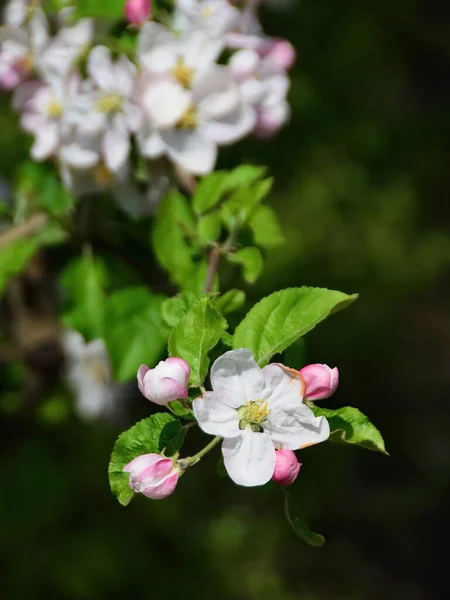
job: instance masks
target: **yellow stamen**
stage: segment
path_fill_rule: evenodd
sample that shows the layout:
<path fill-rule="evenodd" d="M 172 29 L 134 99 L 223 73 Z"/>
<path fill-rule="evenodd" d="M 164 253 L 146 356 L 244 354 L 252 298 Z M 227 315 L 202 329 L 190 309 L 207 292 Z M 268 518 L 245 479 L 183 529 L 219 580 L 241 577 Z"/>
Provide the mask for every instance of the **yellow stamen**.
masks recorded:
<path fill-rule="evenodd" d="M 188 67 L 182 57 L 178 57 L 175 67 L 171 70 L 171 74 L 185 87 L 189 87 L 191 85 L 193 77 L 195 73 L 195 69 Z"/>
<path fill-rule="evenodd" d="M 178 128 L 192 128 L 197 126 L 198 124 L 197 112 L 195 106 L 191 105 L 185 112 L 177 124 Z"/>
<path fill-rule="evenodd" d="M 96 102 L 96 107 L 99 112 L 108 113 L 112 113 L 117 111 L 121 109 L 123 101 L 122 97 L 118 94 L 108 94 L 110 95 L 105 95 Z"/>
<path fill-rule="evenodd" d="M 211 6 L 207 6 L 205 7 L 204 7 L 202 12 L 204 17 L 208 19 L 212 16 L 213 12 L 212 8 Z"/>
<path fill-rule="evenodd" d="M 115 178 L 111 171 L 102 163 L 96 167 L 93 172 L 93 175 L 95 182 L 104 187 L 110 187 L 115 182 Z"/>
<path fill-rule="evenodd" d="M 267 401 L 260 399 L 255 401 L 251 401 L 244 405 L 239 409 L 239 413 L 241 417 L 241 420 L 245 421 L 248 424 L 258 424 L 263 422 L 269 416 L 271 411 Z"/>
<path fill-rule="evenodd" d="M 49 117 L 54 118 L 58 118 L 62 116 L 63 112 L 63 105 L 59 102 L 58 102 L 53 98 L 51 98 L 47 108 L 47 113 Z"/>

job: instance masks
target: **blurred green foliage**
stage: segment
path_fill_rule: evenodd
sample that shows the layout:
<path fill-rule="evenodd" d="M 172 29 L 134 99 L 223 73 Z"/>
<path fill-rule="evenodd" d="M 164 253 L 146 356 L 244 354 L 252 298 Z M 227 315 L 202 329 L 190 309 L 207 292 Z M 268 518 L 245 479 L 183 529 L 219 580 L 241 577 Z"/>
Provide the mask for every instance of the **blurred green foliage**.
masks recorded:
<path fill-rule="evenodd" d="M 450 23 L 448 3 L 436 0 L 367 1 L 299 0 L 288 13 L 266 13 L 266 30 L 289 38 L 299 51 L 291 95 L 293 115 L 291 124 L 271 143 L 247 142 L 222 154 L 225 169 L 246 160 L 267 165 L 276 182 L 271 205 L 281 220 L 287 245 L 267 250 L 264 276 L 247 293 L 254 301 L 278 288 L 307 284 L 360 293 L 359 303 L 310 334 L 298 365 L 317 361 L 339 366 L 342 382 L 330 408 L 349 404 L 359 407 L 383 432 L 391 458 L 343 446 L 327 445 L 302 451 L 303 503 L 313 529 L 318 523 L 328 542 L 320 551 L 300 543 L 284 522 L 282 491 L 237 490 L 227 479 L 216 479 L 216 457 L 209 456 L 182 480 L 175 495 L 160 503 L 138 498 L 124 511 L 110 493 L 105 470 L 117 431 L 106 426 L 80 424 L 70 415 L 70 398 L 57 396 L 48 398 L 37 413 L 22 407 L 14 390 L 18 375 L 1 367 L 1 382 L 9 391 L 2 396 L 3 491 L 0 505 L 4 518 L 1 546 L 5 571 L 1 586 L 4 597 L 13 600 L 127 598 L 169 600 L 182 596 L 223 600 L 358 600 L 384 597 L 408 600 L 439 599 L 450 593 L 444 556 L 449 534 L 447 514 L 450 465 L 447 434 L 450 423 L 448 365 L 450 332 L 447 291 L 450 257 L 448 156 L 450 125 L 448 72 Z M 161 274 L 148 262 L 148 223 L 144 222 L 135 240 L 114 211 L 99 223 L 104 205 L 99 202 L 95 231 L 84 231 L 114 271 L 117 288 L 121 282 L 160 284 Z M 17 178 L 28 147 L 3 95 L 0 116 L 0 174 L 9 180 Z M 134 417 L 147 417 L 151 408 L 137 395 L 131 406 Z M 194 451 L 202 445 L 204 437 L 197 433 L 188 443 Z"/>

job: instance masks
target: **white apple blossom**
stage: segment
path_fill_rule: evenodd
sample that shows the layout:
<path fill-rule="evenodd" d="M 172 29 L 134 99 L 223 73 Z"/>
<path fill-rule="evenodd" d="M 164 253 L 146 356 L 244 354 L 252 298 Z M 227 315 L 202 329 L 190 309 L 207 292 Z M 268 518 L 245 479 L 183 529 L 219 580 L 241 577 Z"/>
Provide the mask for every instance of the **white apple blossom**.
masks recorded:
<path fill-rule="evenodd" d="M 280 68 L 274 61 L 270 55 L 263 58 L 254 50 L 247 49 L 236 52 L 232 57 L 229 64 L 230 69 L 235 79 L 239 83 L 243 99 L 253 106 L 257 113 L 257 121 L 255 133 L 262 137 L 268 137 L 276 132 L 290 118 L 290 108 L 286 98 L 290 85 L 290 80 L 285 70 Z"/>
<path fill-rule="evenodd" d="M 212 435 L 223 437 L 222 451 L 227 472 L 235 483 L 245 486 L 254 486 L 266 484 L 273 477 L 276 461 L 276 449 L 294 450 L 325 441 L 329 436 L 329 424 L 324 417 L 315 417 L 311 409 L 303 402 L 304 392 L 304 382 L 298 372 L 277 364 L 270 364 L 262 369 L 257 365 L 251 352 L 245 348 L 227 352 L 216 360 L 211 369 L 211 380 L 212 392 L 207 392 L 193 402 L 194 413 L 202 430 Z"/>
<path fill-rule="evenodd" d="M 63 152 L 65 162 L 75 164 L 85 152 L 89 154 L 98 148 L 98 156 L 102 157 L 107 168 L 114 173 L 123 169 L 127 162 L 130 149 L 130 134 L 139 127 L 141 116 L 140 108 L 133 102 L 132 97 L 136 73 L 136 67 L 129 59 L 122 55 L 114 63 L 109 49 L 103 46 L 97 46 L 91 52 L 88 59 L 88 71 L 90 79 L 84 83 L 83 91 L 72 104 L 67 121 L 76 128 L 76 135 Z"/>
<path fill-rule="evenodd" d="M 73 99 L 79 91 L 81 84 L 81 78 L 79 74 L 74 72 L 68 77 L 51 76 L 49 81 L 31 81 L 21 84 L 17 89 L 14 95 L 13 104 L 14 108 L 22 111 L 21 118 L 21 124 L 24 130 L 35 136 L 35 141 L 31 149 L 31 157 L 39 162 L 57 154 L 59 148 L 67 137 L 70 130 L 65 120 L 65 114 Z"/>
<path fill-rule="evenodd" d="M 110 363 L 104 342 L 100 339 L 85 343 L 82 335 L 72 330 L 66 330 L 63 336 L 63 345 L 66 356 L 66 373 L 67 381 L 75 397 L 75 409 L 80 418 L 87 420 L 95 420 L 103 417 L 110 418 L 115 412 L 115 392 Z"/>
<path fill-rule="evenodd" d="M 213 37 L 220 36 L 227 32 L 232 31 L 238 24 L 241 14 L 237 8 L 232 6 L 228 0 L 177 0 L 174 15 L 173 27 L 178 30 L 198 29 L 203 30 Z"/>

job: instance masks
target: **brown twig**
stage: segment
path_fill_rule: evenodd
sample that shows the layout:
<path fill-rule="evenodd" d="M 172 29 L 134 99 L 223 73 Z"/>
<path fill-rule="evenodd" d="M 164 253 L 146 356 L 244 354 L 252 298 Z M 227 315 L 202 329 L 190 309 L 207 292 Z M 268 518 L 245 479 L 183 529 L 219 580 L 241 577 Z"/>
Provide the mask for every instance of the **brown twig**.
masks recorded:
<path fill-rule="evenodd" d="M 40 213 L 33 216 L 26 222 L 13 226 L 6 230 L 0 233 L 0 248 L 4 247 L 14 241 L 31 235 L 42 228 L 48 223 L 49 219 L 48 215 L 44 213 Z"/>

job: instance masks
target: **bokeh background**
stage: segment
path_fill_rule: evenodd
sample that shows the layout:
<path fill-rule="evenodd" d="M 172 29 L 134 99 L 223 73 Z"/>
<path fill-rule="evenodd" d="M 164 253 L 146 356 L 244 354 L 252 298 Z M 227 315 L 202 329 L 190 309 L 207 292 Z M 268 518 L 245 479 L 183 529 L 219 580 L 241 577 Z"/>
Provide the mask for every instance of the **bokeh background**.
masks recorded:
<path fill-rule="evenodd" d="M 0 497 L 2 563 L 5 569 L 1 582 L 2 597 L 13 600 L 126 598 L 168 600 L 184 597 L 199 600 L 362 600 L 368 599 L 427 600 L 449 597 L 448 558 L 450 481 L 450 319 L 449 315 L 450 217 L 450 5 L 444 0 L 299 0 L 283 11 L 267 10 L 263 16 L 267 32 L 289 38 L 298 50 L 291 95 L 293 114 L 291 124 L 271 143 L 248 141 L 221 154 L 221 167 L 233 166 L 245 161 L 268 165 L 277 182 L 271 201 L 283 224 L 288 244 L 268 256 L 265 274 L 248 295 L 254 300 L 285 286 L 313 285 L 360 293 L 360 301 L 308 334 L 304 360 L 340 366 L 341 384 L 337 394 L 325 404 L 331 408 L 350 404 L 363 410 L 384 434 L 390 458 L 352 447 L 323 445 L 302 451 L 305 511 L 314 530 L 324 534 L 328 541 L 322 549 L 311 548 L 296 538 L 284 519 L 280 489 L 244 490 L 215 475 L 217 456 L 209 456 L 182 480 L 176 494 L 161 503 L 138 498 L 123 509 L 109 492 L 106 470 L 113 442 L 123 426 L 149 414 L 149 405 L 131 390 L 123 423 L 91 425 L 41 409 L 39 396 L 31 407 L 18 407 L 10 400 L 15 374 L 1 354 L 1 384 L 10 391 L 1 396 L 2 491 Z M 27 150 L 4 96 L 0 115 L 0 174 L 9 182 Z M 148 249 L 135 239 L 134 259 L 147 278 L 158 283 L 162 276 L 151 264 Z M 99 226 L 88 233 L 94 248 L 110 261 L 122 261 L 109 251 Z M 53 277 L 64 263 L 65 256 L 47 256 Z M 198 449 L 203 439 L 200 433 L 192 435 L 188 445 Z M 149 220 L 142 222 L 142 244 L 148 239 Z M 123 252 L 130 253 L 130 241 L 124 232 Z"/>

